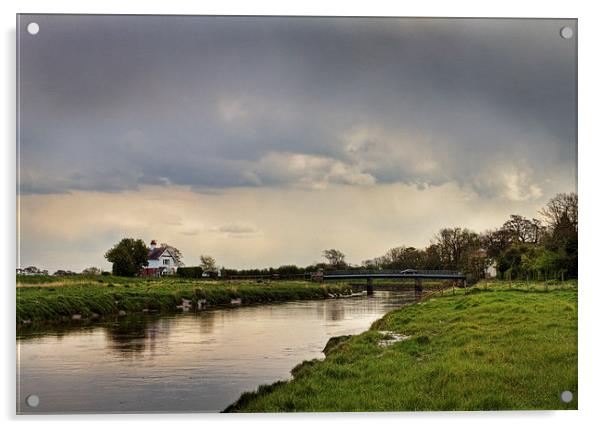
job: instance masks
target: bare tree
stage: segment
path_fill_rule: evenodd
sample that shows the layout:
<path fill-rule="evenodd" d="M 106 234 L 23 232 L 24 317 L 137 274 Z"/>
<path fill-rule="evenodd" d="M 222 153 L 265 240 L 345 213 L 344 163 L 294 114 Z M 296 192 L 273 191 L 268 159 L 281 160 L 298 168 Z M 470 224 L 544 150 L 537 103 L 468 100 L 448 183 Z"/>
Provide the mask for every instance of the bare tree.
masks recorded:
<path fill-rule="evenodd" d="M 217 271 L 217 267 L 216 260 L 212 257 L 208 255 L 200 255 L 200 267 L 206 272 L 210 272 Z"/>
<path fill-rule="evenodd" d="M 578 197 L 576 193 L 572 192 L 570 193 L 559 193 L 548 202 L 546 206 L 539 211 L 540 214 L 548 225 L 554 228 L 566 219 L 577 229 L 578 221 Z"/>
<path fill-rule="evenodd" d="M 392 248 L 386 253 L 385 258 L 388 262 L 387 264 L 390 268 L 401 269 L 413 268 L 414 269 L 420 269 L 423 267 L 426 256 L 424 251 L 412 247 L 400 246 L 401 247 Z"/>
<path fill-rule="evenodd" d="M 458 270 L 459 269 L 464 269 L 468 267 L 468 260 L 470 253 L 478 248 L 479 244 L 479 235 L 465 228 L 454 227 L 456 228 L 443 228 L 435 235 L 433 244 L 436 245 L 440 253 L 442 262 L 445 266 L 445 268 Z"/>
<path fill-rule="evenodd" d="M 345 255 L 341 252 L 335 249 L 327 249 L 322 252 L 323 257 L 327 260 L 329 265 L 334 268 L 345 268 L 347 265 L 345 261 Z"/>
<path fill-rule="evenodd" d="M 511 215 L 510 219 L 503 224 L 502 229 L 508 232 L 513 242 L 520 243 L 538 243 L 540 239 L 543 228 L 541 221 L 534 219 L 530 220 L 520 215 Z"/>

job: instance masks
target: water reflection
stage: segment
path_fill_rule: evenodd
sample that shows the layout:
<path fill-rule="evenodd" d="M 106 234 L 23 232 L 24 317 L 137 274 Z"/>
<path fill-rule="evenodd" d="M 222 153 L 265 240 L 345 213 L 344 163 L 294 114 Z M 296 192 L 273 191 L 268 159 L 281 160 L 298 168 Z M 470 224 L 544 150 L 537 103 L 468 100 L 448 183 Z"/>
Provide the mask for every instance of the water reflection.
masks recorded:
<path fill-rule="evenodd" d="M 107 344 L 112 351 L 117 352 L 125 356 L 130 355 L 143 353 L 147 347 L 154 348 L 153 344 L 156 339 L 156 335 L 149 335 L 149 331 L 155 332 L 147 328 L 148 323 L 146 319 L 142 317 L 129 317 L 121 321 L 117 321 L 106 326 L 106 332 Z"/>
<path fill-rule="evenodd" d="M 21 332 L 18 342 L 20 379 L 18 404 L 22 412 L 116 412 L 219 411 L 238 398 L 241 392 L 255 389 L 258 385 L 288 378 L 290 369 L 303 360 L 323 357 L 321 351 L 329 337 L 362 332 L 386 312 L 416 298 L 413 291 L 406 293 L 378 292 L 372 297 L 319 301 L 292 302 L 280 304 L 218 309 L 166 317 L 147 314 L 141 316 L 120 318 L 83 327 L 62 328 L 45 332 Z M 40 396 L 40 406 L 35 409 L 27 408 L 23 398 L 34 393 Z"/>
<path fill-rule="evenodd" d="M 342 320 L 345 318 L 345 305 L 343 300 L 335 300 L 331 305 L 325 306 L 318 306 L 317 309 L 320 314 L 317 316 L 322 316 L 327 320 L 333 321 Z"/>

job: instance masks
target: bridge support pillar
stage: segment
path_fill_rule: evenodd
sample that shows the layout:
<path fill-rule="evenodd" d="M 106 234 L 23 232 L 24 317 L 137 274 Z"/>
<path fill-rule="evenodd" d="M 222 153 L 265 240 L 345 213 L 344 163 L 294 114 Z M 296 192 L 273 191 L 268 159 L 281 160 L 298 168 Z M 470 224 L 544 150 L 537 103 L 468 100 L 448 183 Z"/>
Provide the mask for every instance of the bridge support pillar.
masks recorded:
<path fill-rule="evenodd" d="M 415 292 L 421 292 L 423 291 L 422 284 L 422 280 L 418 278 L 416 278 L 415 281 Z"/>
<path fill-rule="evenodd" d="M 374 291 L 373 282 L 373 278 L 369 277 L 367 279 L 367 294 L 369 295 L 373 295 Z"/>

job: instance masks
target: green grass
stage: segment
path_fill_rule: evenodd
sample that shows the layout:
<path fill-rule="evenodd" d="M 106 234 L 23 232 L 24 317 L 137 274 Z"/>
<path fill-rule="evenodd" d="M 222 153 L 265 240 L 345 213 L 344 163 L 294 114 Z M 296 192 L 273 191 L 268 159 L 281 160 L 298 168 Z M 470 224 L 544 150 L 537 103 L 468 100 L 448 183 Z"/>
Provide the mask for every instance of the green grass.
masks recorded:
<path fill-rule="evenodd" d="M 107 276 L 86 277 L 78 276 L 61 277 L 43 276 L 17 276 L 16 324 L 44 322 L 58 322 L 70 320 L 73 315 L 78 314 L 84 318 L 97 317 L 114 314 L 124 311 L 131 313 L 146 311 L 172 312 L 177 310 L 177 306 L 182 304 L 182 299 L 192 300 L 193 310 L 199 300 L 204 300 L 210 306 L 230 304 L 231 300 L 240 298 L 244 304 L 327 298 L 329 293 L 341 294 L 350 291 L 350 287 L 344 283 L 322 285 L 310 282 L 294 281 L 281 281 L 266 283 L 244 282 L 240 281 L 232 282 L 191 279 L 165 278 L 158 279 L 126 278 Z"/>
<path fill-rule="evenodd" d="M 462 290 L 432 295 L 430 299 L 389 313 L 363 334 L 328 342 L 325 359 L 305 362 L 294 368 L 292 380 L 259 387 L 257 391 L 243 394 L 236 403 L 227 408 L 226 412 L 340 411 L 510 410 L 551 409 L 577 409 L 577 282 L 557 283 L 532 283 L 482 282 L 467 294 Z M 406 335 L 408 339 L 384 346 L 378 342 L 394 336 L 390 333 Z M 559 396 L 563 390 L 573 391 L 574 399 L 568 405 L 560 401 Z"/>

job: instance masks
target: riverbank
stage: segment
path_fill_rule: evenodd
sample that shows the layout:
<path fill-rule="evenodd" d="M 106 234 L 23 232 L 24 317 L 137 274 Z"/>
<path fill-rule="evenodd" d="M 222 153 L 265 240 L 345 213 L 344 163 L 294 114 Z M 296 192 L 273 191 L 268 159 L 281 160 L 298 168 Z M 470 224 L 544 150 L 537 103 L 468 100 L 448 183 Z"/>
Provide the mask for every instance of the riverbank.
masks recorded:
<path fill-rule="evenodd" d="M 416 411 L 449 410 L 494 410 L 577 409 L 577 282 L 553 283 L 532 283 L 481 282 L 466 295 L 462 291 L 448 292 L 389 313 L 361 335 L 331 339 L 325 349 L 325 360 L 305 361 L 292 370 L 293 379 L 259 387 L 255 392 L 245 393 L 225 412 Z M 567 390 L 573 392 L 573 400 L 567 404 L 560 401 L 560 393 Z"/>
<path fill-rule="evenodd" d="M 77 320 L 89 320 L 101 318 L 105 316 L 149 312 L 159 312 L 194 311 L 213 306 L 230 305 L 239 305 L 300 300 L 323 299 L 335 296 L 346 295 L 352 292 L 351 288 L 347 283 L 322 284 L 299 281 L 280 281 L 259 283 L 248 281 L 222 281 L 169 278 L 150 279 L 144 278 L 127 278 L 107 276 L 68 276 L 64 277 L 44 276 L 17 276 L 17 284 L 16 321 L 18 326 L 33 323 L 59 323 Z"/>

